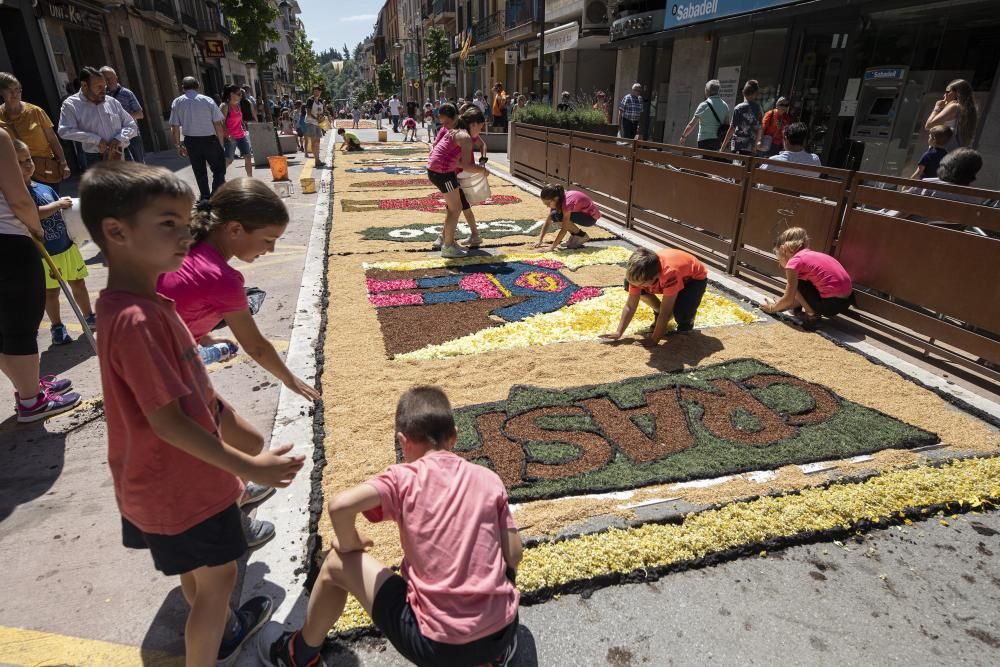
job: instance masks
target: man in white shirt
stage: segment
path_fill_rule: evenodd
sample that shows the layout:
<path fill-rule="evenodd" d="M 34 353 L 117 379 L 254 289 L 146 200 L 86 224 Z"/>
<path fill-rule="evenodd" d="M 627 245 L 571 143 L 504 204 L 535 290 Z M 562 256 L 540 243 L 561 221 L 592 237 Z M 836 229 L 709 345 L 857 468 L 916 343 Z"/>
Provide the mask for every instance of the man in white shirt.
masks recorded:
<path fill-rule="evenodd" d="M 808 137 L 808 126 L 800 122 L 787 125 L 783 131 L 783 140 L 784 150 L 777 155 L 769 158 L 768 163 L 761 165 L 761 169 L 768 169 L 778 172 L 800 175 L 810 177 L 819 177 L 821 173 L 818 172 L 774 166 L 769 163 L 775 162 L 796 163 L 818 167 L 822 167 L 822 162 L 818 156 L 805 150 L 804 145 Z"/>
<path fill-rule="evenodd" d="M 392 95 L 392 96 L 388 103 L 390 113 L 390 117 L 392 124 L 394 133 L 399 133 L 399 122 L 401 106 L 401 102 L 398 100 L 396 95 Z"/>
<path fill-rule="evenodd" d="M 220 109 L 210 97 L 199 94 L 199 83 L 194 77 L 185 77 L 182 81 L 183 94 L 172 101 L 169 123 L 174 144 L 180 156 L 189 158 L 199 188 L 201 200 L 207 200 L 225 181 L 226 164 L 225 160 L 223 116 Z M 211 167 L 213 178 L 211 191 L 208 186 L 207 167 Z M 181 142 L 182 130 L 184 137 Z"/>
<path fill-rule="evenodd" d="M 131 139 L 138 136 L 138 127 L 134 119 L 115 98 L 107 96 L 105 79 L 99 71 L 90 67 L 84 67 L 80 73 L 80 92 L 65 99 L 62 105 L 57 134 L 64 140 L 81 143 L 86 167 L 106 159 L 115 160 L 125 159 L 125 151 Z"/>

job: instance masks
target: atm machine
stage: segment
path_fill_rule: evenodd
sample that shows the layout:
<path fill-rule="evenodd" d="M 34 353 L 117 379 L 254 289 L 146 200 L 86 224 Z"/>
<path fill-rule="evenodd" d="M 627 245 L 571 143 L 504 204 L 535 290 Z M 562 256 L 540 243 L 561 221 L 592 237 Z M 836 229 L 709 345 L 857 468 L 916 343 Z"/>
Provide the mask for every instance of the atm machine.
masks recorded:
<path fill-rule="evenodd" d="M 906 103 L 907 95 L 908 68 L 904 66 L 891 66 L 866 69 L 861 83 L 851 135 L 851 139 L 865 144 L 861 169 L 868 172 L 897 174 L 907 153 L 904 144 L 909 137 L 912 123 L 912 105 Z"/>

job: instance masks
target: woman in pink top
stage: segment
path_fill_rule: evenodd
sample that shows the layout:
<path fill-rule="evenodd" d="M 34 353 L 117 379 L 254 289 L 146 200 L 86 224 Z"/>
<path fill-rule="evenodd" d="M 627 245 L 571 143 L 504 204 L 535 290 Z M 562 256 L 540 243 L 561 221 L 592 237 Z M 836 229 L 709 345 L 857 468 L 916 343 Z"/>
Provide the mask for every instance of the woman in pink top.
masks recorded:
<path fill-rule="evenodd" d="M 246 174 L 250 178 L 253 174 L 253 168 L 252 149 L 245 128 L 241 106 L 242 91 L 238 85 L 230 85 L 225 88 L 226 101 L 220 107 L 225 120 L 225 153 L 227 169 L 235 159 L 235 151 L 238 147 L 244 159 Z"/>
<path fill-rule="evenodd" d="M 463 209 L 463 198 L 460 185 L 457 178 L 457 173 L 463 171 L 486 174 L 486 169 L 473 161 L 473 138 L 478 137 L 485 124 L 485 119 L 481 111 L 473 106 L 461 114 L 456 118 L 454 128 L 448 131 L 435 144 L 431 151 L 427 166 L 428 179 L 443 193 L 447 209 L 442 236 L 441 256 L 445 258 L 455 258 L 464 256 L 465 252 L 455 243 L 455 235 L 459 214 Z M 467 200 L 464 205 L 468 206 Z"/>
<path fill-rule="evenodd" d="M 796 312 L 801 311 L 803 325 L 812 326 L 821 316 L 832 317 L 845 312 L 854 304 L 852 280 L 840 262 L 832 256 L 808 249 L 809 237 L 803 228 L 794 227 L 787 229 L 779 235 L 774 247 L 779 263 L 786 272 L 786 287 L 783 296 L 776 302 L 765 302 L 760 309 L 767 313 L 777 313 L 794 307 Z"/>
<path fill-rule="evenodd" d="M 262 181 L 250 178 L 240 178 L 228 182 L 218 189 L 209 201 L 199 205 L 192 223 L 196 242 L 177 271 L 160 275 L 157 291 L 175 302 L 177 313 L 189 328 L 195 340 L 204 346 L 230 341 L 214 338 L 210 333 L 222 320 L 230 328 L 240 347 L 261 366 L 275 376 L 289 389 L 310 400 L 318 400 L 320 395 L 315 388 L 289 370 L 274 347 L 259 330 L 249 310 L 242 274 L 227 263 L 234 256 L 247 263 L 274 250 L 275 244 L 285 231 L 288 221 L 288 212 L 280 198 Z"/>
<path fill-rule="evenodd" d="M 469 248 L 477 248 L 481 246 L 482 240 L 478 230 L 475 215 L 463 191 L 460 188 L 459 193 L 462 206 L 463 215 L 469 228 L 470 236 L 465 245 Z M 456 119 L 458 112 L 455 106 L 450 103 L 445 103 L 439 109 L 438 116 L 441 127 L 434 138 L 432 146 L 436 144 L 455 127 Z M 479 136 L 472 137 L 473 145 L 473 154 L 478 146 L 481 152 L 480 165 L 486 163 L 486 146 Z M 443 235 L 440 233 L 432 245 L 432 250 L 440 250 L 443 244 Z"/>
<path fill-rule="evenodd" d="M 565 191 L 562 185 L 548 184 L 541 189 L 540 197 L 545 205 L 550 209 L 550 213 L 543 226 L 539 240 L 534 247 L 543 247 L 550 222 L 560 223 L 560 228 L 551 246 L 551 251 L 555 251 L 566 234 L 571 235 L 563 247 L 570 249 L 581 248 L 590 237 L 579 226 L 589 227 L 595 225 L 601 214 L 594 202 L 585 194 L 576 190 Z"/>
<path fill-rule="evenodd" d="M 452 452 L 457 436 L 453 413 L 446 395 L 437 387 L 418 386 L 402 395 L 396 409 L 395 432 L 405 462 L 391 466 L 378 476 L 332 497 L 328 509 L 335 535 L 311 593 L 304 625 L 300 631 L 286 632 L 269 644 L 262 639 L 259 646 L 264 663 L 306 667 L 321 664 L 316 658 L 330 629 L 342 614 L 349 592 L 361 603 L 381 632 L 404 657 L 417 665 L 451 667 L 509 664 L 517 648 L 519 594 L 512 581 L 522 556 L 522 544 L 509 509 L 507 491 L 496 473 Z M 365 551 L 373 542 L 358 532 L 355 523 L 360 512 L 371 522 L 394 521 L 398 526 L 403 554 L 399 575 Z"/>

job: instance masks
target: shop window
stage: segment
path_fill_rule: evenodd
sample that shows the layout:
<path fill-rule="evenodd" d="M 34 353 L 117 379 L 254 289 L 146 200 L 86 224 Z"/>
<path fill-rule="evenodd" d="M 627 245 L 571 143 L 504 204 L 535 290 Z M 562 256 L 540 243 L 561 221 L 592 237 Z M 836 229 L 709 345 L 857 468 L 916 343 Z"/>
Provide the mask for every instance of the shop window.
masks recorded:
<path fill-rule="evenodd" d="M 752 46 L 748 66 L 741 79 L 741 83 L 751 79 L 757 79 L 760 85 L 760 92 L 758 96 L 758 101 L 765 112 L 773 108 L 777 98 L 780 94 L 780 82 L 785 53 L 785 44 L 787 36 L 787 29 L 778 29 L 758 30 L 754 32 Z"/>

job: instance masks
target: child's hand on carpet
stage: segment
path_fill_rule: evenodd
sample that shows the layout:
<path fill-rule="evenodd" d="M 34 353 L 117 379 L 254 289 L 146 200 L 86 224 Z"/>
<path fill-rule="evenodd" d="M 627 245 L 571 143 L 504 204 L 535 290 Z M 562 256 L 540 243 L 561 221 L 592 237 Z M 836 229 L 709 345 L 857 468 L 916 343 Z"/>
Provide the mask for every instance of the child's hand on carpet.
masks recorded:
<path fill-rule="evenodd" d="M 768 300 L 760 305 L 760 310 L 765 313 L 772 314 L 775 312 L 774 305 L 775 305 L 773 301 Z"/>
<path fill-rule="evenodd" d="M 640 338 L 636 343 L 638 345 L 649 348 L 656 347 L 660 343 L 659 339 L 655 339 L 649 335 L 647 335 Z"/>
<path fill-rule="evenodd" d="M 534 246 L 531 246 L 535 248 L 539 248 L 543 247 L 544 243 L 541 241 L 539 241 L 532 245 Z"/>
<path fill-rule="evenodd" d="M 598 335 L 598 340 L 602 342 L 613 342 L 619 340 L 622 336 L 617 332 L 611 332 L 607 333 Z"/>

